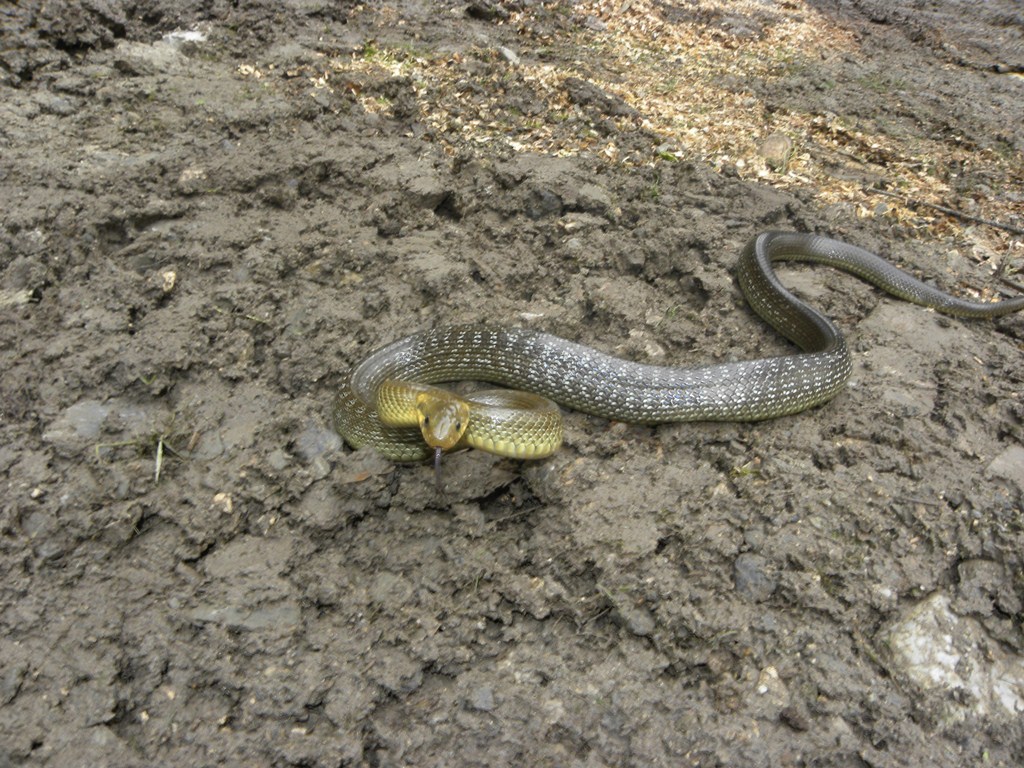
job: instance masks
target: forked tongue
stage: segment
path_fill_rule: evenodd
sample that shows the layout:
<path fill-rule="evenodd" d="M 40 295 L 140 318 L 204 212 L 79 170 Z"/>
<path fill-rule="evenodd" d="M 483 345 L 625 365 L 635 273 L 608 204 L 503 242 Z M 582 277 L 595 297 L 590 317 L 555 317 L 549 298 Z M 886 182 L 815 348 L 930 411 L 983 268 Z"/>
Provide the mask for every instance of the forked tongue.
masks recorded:
<path fill-rule="evenodd" d="M 434 448 L 434 464 L 436 488 L 438 493 L 442 493 L 441 466 L 442 449 L 439 445 Z"/>

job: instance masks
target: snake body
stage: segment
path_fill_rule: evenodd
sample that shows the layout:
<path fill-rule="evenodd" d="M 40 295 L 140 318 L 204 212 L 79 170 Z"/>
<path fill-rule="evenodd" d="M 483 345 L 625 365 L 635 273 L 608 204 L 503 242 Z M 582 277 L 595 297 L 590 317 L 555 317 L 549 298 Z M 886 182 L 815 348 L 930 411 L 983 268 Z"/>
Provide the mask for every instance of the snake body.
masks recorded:
<path fill-rule="evenodd" d="M 377 350 L 350 373 L 334 406 L 336 428 L 352 447 L 371 445 L 387 458 L 399 461 L 420 460 L 433 454 L 414 418 L 408 427 L 383 424 L 378 411 L 378 394 L 386 381 L 401 388 L 404 382 L 423 385 L 464 380 L 485 381 L 540 395 L 577 410 L 615 420 L 646 424 L 682 421 L 753 421 L 793 414 L 829 400 L 843 389 L 852 372 L 851 358 L 842 334 L 832 321 L 788 291 L 777 278 L 772 262 L 788 260 L 820 263 L 849 272 L 902 299 L 957 317 L 991 318 L 1024 309 L 1024 296 L 993 303 L 970 302 L 944 293 L 916 279 L 876 255 L 850 244 L 811 234 L 768 232 L 754 237 L 743 251 L 736 270 L 740 287 L 751 307 L 767 322 L 802 350 L 795 354 L 696 367 L 657 366 L 624 360 L 550 334 L 526 329 L 472 325 L 447 326 L 416 333 Z M 515 433 L 514 423 L 505 434 L 498 423 L 498 440 L 513 447 L 537 445 L 537 435 Z M 545 456 L 553 439 L 545 436 L 541 451 L 497 451 L 508 455 Z M 494 407 L 504 407 L 498 395 Z"/>

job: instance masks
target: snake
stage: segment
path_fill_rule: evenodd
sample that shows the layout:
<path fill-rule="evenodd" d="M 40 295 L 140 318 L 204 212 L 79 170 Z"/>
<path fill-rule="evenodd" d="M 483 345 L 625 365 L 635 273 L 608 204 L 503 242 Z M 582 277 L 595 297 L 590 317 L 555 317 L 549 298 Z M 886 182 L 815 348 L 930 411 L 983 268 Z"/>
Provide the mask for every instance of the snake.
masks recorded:
<path fill-rule="evenodd" d="M 780 281 L 772 264 L 787 261 L 820 263 L 853 274 L 896 297 L 955 317 L 993 318 L 1024 309 L 1024 296 L 993 302 L 974 302 L 951 295 L 915 278 L 874 253 L 848 243 L 810 233 L 771 231 L 754 236 L 742 251 L 736 267 L 737 281 L 749 305 L 761 318 L 800 349 L 795 353 L 749 360 L 694 366 L 664 366 L 626 360 L 540 330 L 482 324 L 446 325 L 414 333 L 377 349 L 348 373 L 333 406 L 335 429 L 353 449 L 368 446 L 393 461 L 417 461 L 433 456 L 438 463 L 442 452 L 471 446 L 513 458 L 541 458 L 557 451 L 562 441 L 561 414 L 556 404 L 611 420 L 641 424 L 701 421 L 757 421 L 795 414 L 835 398 L 853 374 L 851 355 L 841 332 L 832 320 L 791 293 Z M 459 395 L 436 384 L 463 381 L 487 382 L 509 388 Z"/>

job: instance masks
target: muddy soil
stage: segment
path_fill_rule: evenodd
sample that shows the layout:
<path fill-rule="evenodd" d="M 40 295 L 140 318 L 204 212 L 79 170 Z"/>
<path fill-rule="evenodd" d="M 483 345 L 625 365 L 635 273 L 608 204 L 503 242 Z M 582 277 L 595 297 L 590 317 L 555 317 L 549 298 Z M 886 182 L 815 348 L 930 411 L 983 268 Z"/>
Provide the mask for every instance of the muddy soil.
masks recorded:
<path fill-rule="evenodd" d="M 369 74 L 355 65 L 383 48 L 498 73 L 525 60 L 557 67 L 577 56 L 569 35 L 602 35 L 603 21 L 568 2 L 183 2 L 20 2 L 0 9 L 0 239 L 0 473 L 0 765 L 262 765 L 1009 766 L 1024 763 L 1021 603 L 1024 599 L 1024 317 L 977 323 L 949 319 L 891 299 L 847 276 L 787 268 L 784 280 L 840 322 L 856 356 L 851 387 L 826 407 L 768 423 L 631 426 L 567 412 L 567 444 L 554 458 L 525 464 L 470 452 L 449 457 L 438 497 L 429 466 L 397 465 L 342 445 L 331 424 L 331 400 L 346 371 L 377 345 L 436 323 L 486 321 L 537 327 L 635 359 L 680 364 L 748 358 L 789 350 L 745 307 L 730 270 L 742 244 L 767 227 L 820 231 L 882 253 L 951 291 L 1012 295 L 993 267 L 1008 275 L 1023 264 L 1019 234 L 993 258 L 984 224 L 935 233 L 819 198 L 813 186 L 784 189 L 690 157 L 654 166 L 620 162 L 659 143 L 618 99 L 577 80 L 564 85 L 595 133 L 617 139 L 620 159 L 585 150 L 556 156 L 442 133 L 424 119 L 415 77 Z M 760 16 L 729 13 L 714 3 L 648 4 L 671 23 L 709 25 L 736 46 L 795 15 L 812 14 L 856 40 L 855 53 L 808 52 L 816 65 L 743 86 L 773 108 L 835 114 L 919 137 L 950 136 L 1005 157 L 1024 152 L 1024 51 L 1017 3 L 827 1 L 764 3 Z M 920 681 L 892 638 L 903 620 L 937 604 L 971 636 L 945 635 L 956 668 L 933 687 Z M 981 164 L 958 176 L 974 198 L 1020 204 L 1020 188 L 992 186 Z M 314 82 L 327 59 L 351 63 L 334 69 L 331 89 Z M 530 112 L 530 94 L 509 86 L 510 109 Z M 879 78 L 899 73 L 899 100 Z M 962 683 L 981 670 L 988 689 Z"/>

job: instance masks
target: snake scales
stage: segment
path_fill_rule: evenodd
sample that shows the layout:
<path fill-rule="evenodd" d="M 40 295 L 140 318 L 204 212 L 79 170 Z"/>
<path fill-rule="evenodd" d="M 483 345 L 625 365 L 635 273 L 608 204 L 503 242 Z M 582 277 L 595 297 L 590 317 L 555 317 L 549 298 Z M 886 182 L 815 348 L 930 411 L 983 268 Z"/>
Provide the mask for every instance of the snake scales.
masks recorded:
<path fill-rule="evenodd" d="M 486 381 L 540 395 L 577 410 L 615 420 L 637 423 L 710 420 L 723 421 L 761 420 L 795 413 L 831 399 L 844 387 L 852 371 L 851 358 L 842 335 L 832 321 L 790 293 L 778 279 L 771 263 L 786 260 L 821 263 L 854 274 L 898 297 L 958 317 L 991 318 L 1024 309 L 1024 296 L 994 303 L 971 302 L 946 294 L 908 275 L 876 255 L 852 245 L 816 235 L 770 231 L 754 238 L 745 248 L 736 267 L 740 287 L 754 311 L 803 351 L 796 354 L 697 367 L 665 367 L 626 361 L 562 338 L 533 330 L 484 326 L 450 326 L 419 332 L 378 349 L 350 373 L 333 408 L 338 432 L 354 447 L 369 445 L 391 460 L 410 461 L 440 454 L 441 447 L 425 442 L 428 428 L 444 420 L 464 431 L 478 406 L 447 403 L 425 418 L 421 407 L 418 429 L 415 415 L 408 427 L 383 424 L 378 413 L 378 398 L 389 387 L 414 408 L 416 400 L 429 403 L 437 390 L 419 385 L 465 380 Z M 547 455 L 561 443 L 560 418 L 556 427 L 510 426 L 519 433 L 484 436 L 478 446 L 491 449 L 518 448 L 494 452 L 525 457 Z M 487 392 L 480 413 L 494 408 L 493 422 L 486 429 L 501 429 L 506 410 L 512 421 L 519 417 L 499 393 Z M 468 444 L 462 437 L 443 445 L 444 449 Z M 557 440 L 549 430 L 539 438 L 537 430 L 557 429 Z"/>

